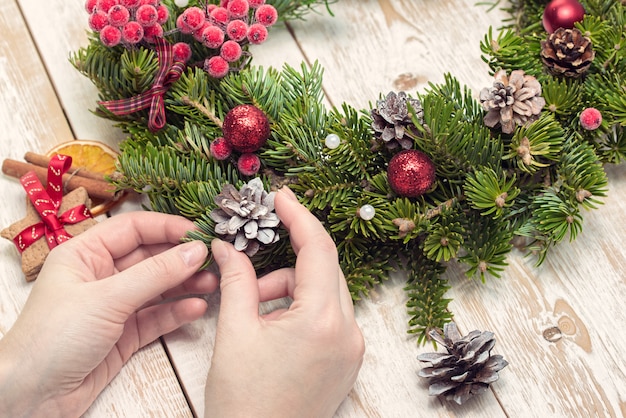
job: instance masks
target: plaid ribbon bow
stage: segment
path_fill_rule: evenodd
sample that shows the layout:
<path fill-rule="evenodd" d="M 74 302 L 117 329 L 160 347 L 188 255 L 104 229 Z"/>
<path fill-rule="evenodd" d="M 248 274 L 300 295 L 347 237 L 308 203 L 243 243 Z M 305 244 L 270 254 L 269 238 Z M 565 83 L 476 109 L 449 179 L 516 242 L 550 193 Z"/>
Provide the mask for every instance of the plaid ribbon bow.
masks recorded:
<path fill-rule="evenodd" d="M 62 176 L 71 166 L 72 158 L 64 155 L 55 155 L 51 160 L 48 167 L 47 186 L 45 190 L 34 171 L 30 171 L 19 179 L 26 192 L 30 201 L 43 221 L 27 227 L 14 238 L 14 244 L 21 253 L 39 239 L 45 235 L 48 246 L 51 249 L 72 237 L 64 228 L 64 224 L 75 224 L 93 216 L 87 207 L 83 204 L 70 209 L 58 216 L 58 210 L 61 205 L 63 191 Z"/>
<path fill-rule="evenodd" d="M 99 102 L 98 103 L 117 116 L 122 116 L 130 114 L 150 107 L 148 127 L 153 133 L 165 127 L 166 122 L 164 96 L 171 85 L 180 78 L 185 69 L 185 63 L 180 61 L 174 62 L 172 47 L 167 41 L 162 38 L 156 38 L 156 49 L 159 65 L 158 71 L 153 84 L 151 88 L 145 92 L 130 98 Z"/>

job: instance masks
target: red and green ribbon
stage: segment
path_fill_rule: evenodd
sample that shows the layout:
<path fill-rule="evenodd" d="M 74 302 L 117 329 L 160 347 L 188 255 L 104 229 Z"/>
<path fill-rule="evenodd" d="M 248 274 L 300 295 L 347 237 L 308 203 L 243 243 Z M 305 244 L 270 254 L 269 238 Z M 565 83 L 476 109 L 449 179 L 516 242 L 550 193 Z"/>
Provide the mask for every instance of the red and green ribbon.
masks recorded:
<path fill-rule="evenodd" d="M 48 167 L 47 182 L 47 188 L 42 185 L 34 171 L 30 171 L 19 179 L 26 192 L 29 199 L 42 221 L 36 224 L 27 227 L 16 236 L 13 240 L 20 253 L 44 236 L 50 249 L 68 240 L 72 237 L 65 229 L 64 225 L 75 224 L 92 217 L 91 213 L 84 203 L 68 210 L 62 214 L 58 216 L 63 194 L 62 176 L 71 167 L 72 157 L 61 155 L 55 155 L 51 160 Z"/>
<path fill-rule="evenodd" d="M 129 98 L 107 101 L 102 101 L 98 103 L 115 115 L 120 116 L 128 115 L 137 111 L 149 108 L 148 127 L 153 133 L 165 127 L 166 121 L 164 95 L 172 84 L 179 79 L 185 69 L 185 63 L 180 61 L 174 61 L 172 46 L 167 41 L 162 38 L 156 38 L 156 49 L 159 66 L 153 85 L 150 89 L 138 95 Z"/>

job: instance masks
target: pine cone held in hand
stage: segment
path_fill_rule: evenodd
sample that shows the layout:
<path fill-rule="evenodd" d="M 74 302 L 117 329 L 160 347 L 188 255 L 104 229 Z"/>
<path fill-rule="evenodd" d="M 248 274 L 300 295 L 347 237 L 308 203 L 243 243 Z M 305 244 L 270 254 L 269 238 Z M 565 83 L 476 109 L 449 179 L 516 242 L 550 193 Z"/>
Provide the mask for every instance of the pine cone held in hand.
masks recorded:
<path fill-rule="evenodd" d="M 413 124 L 407 103 L 413 108 L 420 124 L 423 123 L 423 109 L 419 100 L 408 97 L 405 92 L 394 93 L 390 91 L 384 100 L 378 100 L 376 109 L 371 110 L 372 124 L 375 138 L 382 140 L 386 147 L 393 150 L 399 146 L 403 149 L 410 149 L 413 145 L 413 141 L 405 135 L 407 130 L 415 130 L 415 125 Z"/>
<path fill-rule="evenodd" d="M 211 218 L 216 222 L 215 233 L 222 236 L 225 241 L 232 242 L 238 251 L 244 251 L 250 257 L 257 253 L 263 245 L 273 244 L 279 240 L 279 235 L 276 229 L 280 223 L 280 220 L 274 211 L 274 192 L 267 193 L 264 189 L 261 179 L 257 177 L 246 184 L 238 191 L 232 184 L 224 184 L 221 193 L 214 197 L 214 201 L 219 206 L 210 213 Z"/>
<path fill-rule="evenodd" d="M 595 56 L 591 41 L 588 37 L 584 36 L 580 30 L 559 28 L 549 36 L 547 40 L 541 42 L 541 58 L 550 73 L 556 76 L 562 75 L 567 77 L 578 78 L 586 74 Z"/>
<path fill-rule="evenodd" d="M 515 126 L 525 126 L 537 120 L 546 102 L 541 96 L 542 90 L 541 85 L 534 76 L 525 74 L 523 70 L 515 70 L 508 77 L 505 70 L 500 70 L 494 75 L 495 79 L 492 87 L 483 89 L 480 93 L 480 101 L 483 108 L 487 113 L 484 118 L 484 123 L 489 127 L 493 128 L 500 124 L 503 133 L 510 134 L 515 130 Z"/>
<path fill-rule="evenodd" d="M 499 379 L 498 372 L 509 364 L 501 355 L 491 355 L 491 350 L 495 344 L 494 333 L 488 332 L 473 331 L 461 338 L 455 323 L 449 323 L 444 326 L 444 339 L 440 336 L 438 332 L 434 330 L 428 335 L 446 348 L 447 353 L 425 353 L 418 356 L 419 361 L 431 363 L 430 367 L 423 368 L 418 375 L 429 379 L 429 395 L 434 396 L 442 395 L 448 400 L 461 404 L 473 396 L 485 392 L 490 384 Z"/>

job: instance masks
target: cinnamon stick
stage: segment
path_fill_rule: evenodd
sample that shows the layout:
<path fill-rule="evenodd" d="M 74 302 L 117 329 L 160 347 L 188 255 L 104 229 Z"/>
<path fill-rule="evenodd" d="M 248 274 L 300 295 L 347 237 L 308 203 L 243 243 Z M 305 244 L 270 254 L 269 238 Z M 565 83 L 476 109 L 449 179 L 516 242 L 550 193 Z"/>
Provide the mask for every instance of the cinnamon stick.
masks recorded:
<path fill-rule="evenodd" d="M 48 168 L 50 161 L 50 157 L 32 152 L 26 152 L 24 158 L 26 162 L 33 164 L 38 166 Z M 95 172 L 89 171 L 83 168 L 77 168 L 71 167 L 67 172 L 67 173 L 102 181 L 106 181 L 104 175 Z"/>
<path fill-rule="evenodd" d="M 117 200 L 123 193 L 120 191 L 116 192 L 115 187 L 111 184 L 104 180 L 98 180 L 81 176 L 67 173 L 63 175 L 63 183 L 65 188 L 70 191 L 82 186 L 87 190 L 89 197 L 105 200 Z M 4 159 L 2 166 L 2 172 L 7 175 L 17 178 L 21 177 L 29 171 L 34 171 L 42 184 L 47 184 L 47 167 L 42 167 L 37 165 L 9 159 Z"/>

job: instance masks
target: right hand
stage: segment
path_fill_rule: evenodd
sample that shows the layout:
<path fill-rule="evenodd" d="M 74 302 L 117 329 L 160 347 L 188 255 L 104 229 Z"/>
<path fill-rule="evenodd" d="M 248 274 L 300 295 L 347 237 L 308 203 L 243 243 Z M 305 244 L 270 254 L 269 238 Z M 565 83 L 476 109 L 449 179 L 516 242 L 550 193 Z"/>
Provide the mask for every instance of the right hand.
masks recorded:
<path fill-rule="evenodd" d="M 277 213 L 290 234 L 291 242 L 297 256 L 296 269 L 283 269 L 275 271 L 257 280 L 254 269 L 247 256 L 235 250 L 231 244 L 216 240 L 212 243 L 212 251 L 221 273 L 221 302 L 215 347 L 206 387 L 206 417 L 331 417 L 354 385 L 364 354 L 364 339 L 355 321 L 352 300 L 343 274 L 339 266 L 336 247 L 322 225 L 296 198 L 289 189 L 284 188 L 277 193 L 275 203 Z M 289 296 L 294 300 L 288 308 L 278 310 L 264 316 L 259 315 L 259 302 Z"/>

